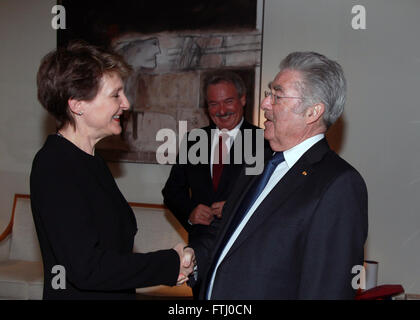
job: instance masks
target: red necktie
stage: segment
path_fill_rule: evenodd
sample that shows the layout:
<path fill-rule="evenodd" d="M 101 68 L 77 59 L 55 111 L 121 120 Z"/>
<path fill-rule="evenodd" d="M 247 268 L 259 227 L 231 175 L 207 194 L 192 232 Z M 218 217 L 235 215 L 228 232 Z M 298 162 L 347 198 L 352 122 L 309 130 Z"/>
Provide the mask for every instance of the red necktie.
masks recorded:
<path fill-rule="evenodd" d="M 227 134 L 221 134 L 220 136 L 219 134 L 219 139 L 217 148 L 215 148 L 213 165 L 212 169 L 213 175 L 213 185 L 214 191 L 218 191 L 217 190 L 219 184 L 223 169 L 223 160 L 227 155 L 227 148 L 226 144 Z"/>

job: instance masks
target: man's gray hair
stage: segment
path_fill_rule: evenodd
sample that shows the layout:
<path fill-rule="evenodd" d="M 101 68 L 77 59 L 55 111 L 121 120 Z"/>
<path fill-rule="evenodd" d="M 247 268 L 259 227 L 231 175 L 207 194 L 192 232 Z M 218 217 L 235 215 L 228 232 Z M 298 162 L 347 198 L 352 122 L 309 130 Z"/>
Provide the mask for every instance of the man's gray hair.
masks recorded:
<path fill-rule="evenodd" d="M 204 96 L 207 97 L 207 90 L 209 86 L 225 82 L 233 84 L 235 87 L 239 98 L 246 94 L 246 88 L 245 84 L 243 80 L 237 73 L 227 70 L 218 70 L 207 75 L 204 82 L 203 88 Z"/>
<path fill-rule="evenodd" d="M 313 104 L 320 102 L 324 104 L 325 108 L 323 119 L 327 129 L 340 117 L 343 111 L 346 99 L 346 82 L 342 68 L 337 62 L 329 59 L 323 55 L 315 52 L 293 52 L 283 59 L 280 65 L 280 71 L 287 69 L 298 71 L 301 73 L 304 82 L 299 84 L 304 101 L 305 108 Z"/>

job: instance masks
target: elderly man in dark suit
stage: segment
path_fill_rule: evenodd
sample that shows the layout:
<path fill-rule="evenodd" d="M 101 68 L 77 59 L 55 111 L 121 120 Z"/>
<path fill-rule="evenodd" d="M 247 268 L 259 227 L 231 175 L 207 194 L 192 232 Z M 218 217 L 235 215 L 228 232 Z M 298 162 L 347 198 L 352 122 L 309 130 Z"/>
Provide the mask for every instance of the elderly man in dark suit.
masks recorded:
<path fill-rule="evenodd" d="M 271 149 L 263 137 L 263 130 L 247 122 L 243 116 L 246 103 L 246 87 L 240 76 L 230 71 L 217 71 L 208 75 L 205 79 L 203 89 L 208 107 L 208 113 L 212 122 L 210 126 L 202 128 L 207 136 L 208 158 L 204 163 L 192 164 L 189 158 L 186 164 L 178 163 L 173 166 L 169 177 L 162 192 L 165 204 L 189 233 L 190 241 L 203 232 L 212 234 L 214 228 L 207 230 L 209 225 L 215 220 L 216 225 L 222 218 L 222 209 L 237 180 L 242 173 L 243 165 L 256 167 L 258 161 L 264 164 L 264 156 L 271 156 Z M 188 142 L 187 151 L 191 148 L 194 142 Z M 193 290 L 196 294 L 198 286 Z M 189 141 L 186 137 L 183 141 Z M 236 159 L 239 154 L 240 160 Z"/>
<path fill-rule="evenodd" d="M 367 190 L 363 179 L 354 168 L 330 149 L 324 134 L 342 113 L 346 95 L 346 82 L 340 65 L 320 54 L 312 52 L 296 52 L 288 55 L 280 64 L 280 71 L 271 83 L 262 104 L 266 120 L 264 134 L 274 152 L 272 159 L 265 163 L 264 172 L 258 176 L 241 175 L 223 210 L 224 219 L 219 224 L 208 227 L 218 230 L 193 239 L 189 244 L 197 251 L 198 277 L 202 282 L 199 298 L 204 299 L 353 299 L 356 291 L 352 287 L 352 267 L 363 263 L 365 241 L 367 237 Z"/>

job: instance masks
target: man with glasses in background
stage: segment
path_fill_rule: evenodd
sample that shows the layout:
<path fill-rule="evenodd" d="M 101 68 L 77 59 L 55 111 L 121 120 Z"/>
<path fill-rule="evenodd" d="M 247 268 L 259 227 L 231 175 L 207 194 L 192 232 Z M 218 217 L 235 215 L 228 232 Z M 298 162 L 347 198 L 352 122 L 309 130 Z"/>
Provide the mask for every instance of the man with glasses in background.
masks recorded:
<path fill-rule="evenodd" d="M 320 54 L 312 52 L 295 52 L 290 54 L 281 62 L 280 71 L 271 83 L 261 106 L 266 119 L 264 135 L 274 152 L 273 157 L 265 163 L 264 172 L 258 176 L 241 176 L 225 205 L 224 218 L 215 236 L 204 234 L 190 243 L 200 258 L 197 262 L 198 278 L 202 280 L 199 299 L 353 299 L 356 293 L 352 285 L 352 266 L 363 264 L 365 243 L 367 236 L 367 190 L 364 180 L 354 168 L 330 149 L 325 138 L 326 131 L 342 114 L 346 96 L 346 83 L 341 65 Z"/>

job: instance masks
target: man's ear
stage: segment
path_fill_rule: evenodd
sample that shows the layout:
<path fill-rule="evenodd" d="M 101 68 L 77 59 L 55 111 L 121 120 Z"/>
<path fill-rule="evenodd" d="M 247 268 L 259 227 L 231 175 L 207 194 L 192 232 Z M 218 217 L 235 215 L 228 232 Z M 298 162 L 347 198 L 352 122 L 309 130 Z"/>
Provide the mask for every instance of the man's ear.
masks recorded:
<path fill-rule="evenodd" d="M 246 94 L 244 94 L 241 98 L 240 96 L 240 100 L 242 107 L 244 107 L 246 103 Z"/>
<path fill-rule="evenodd" d="M 307 124 L 310 124 L 318 121 L 323 115 L 325 111 L 325 107 L 323 103 L 317 103 L 307 108 L 305 115 Z"/>
<path fill-rule="evenodd" d="M 81 100 L 73 99 L 74 98 L 69 98 L 68 101 L 68 103 L 70 110 L 72 113 L 80 115 L 83 114 L 83 108 L 82 106 L 83 104 Z"/>

